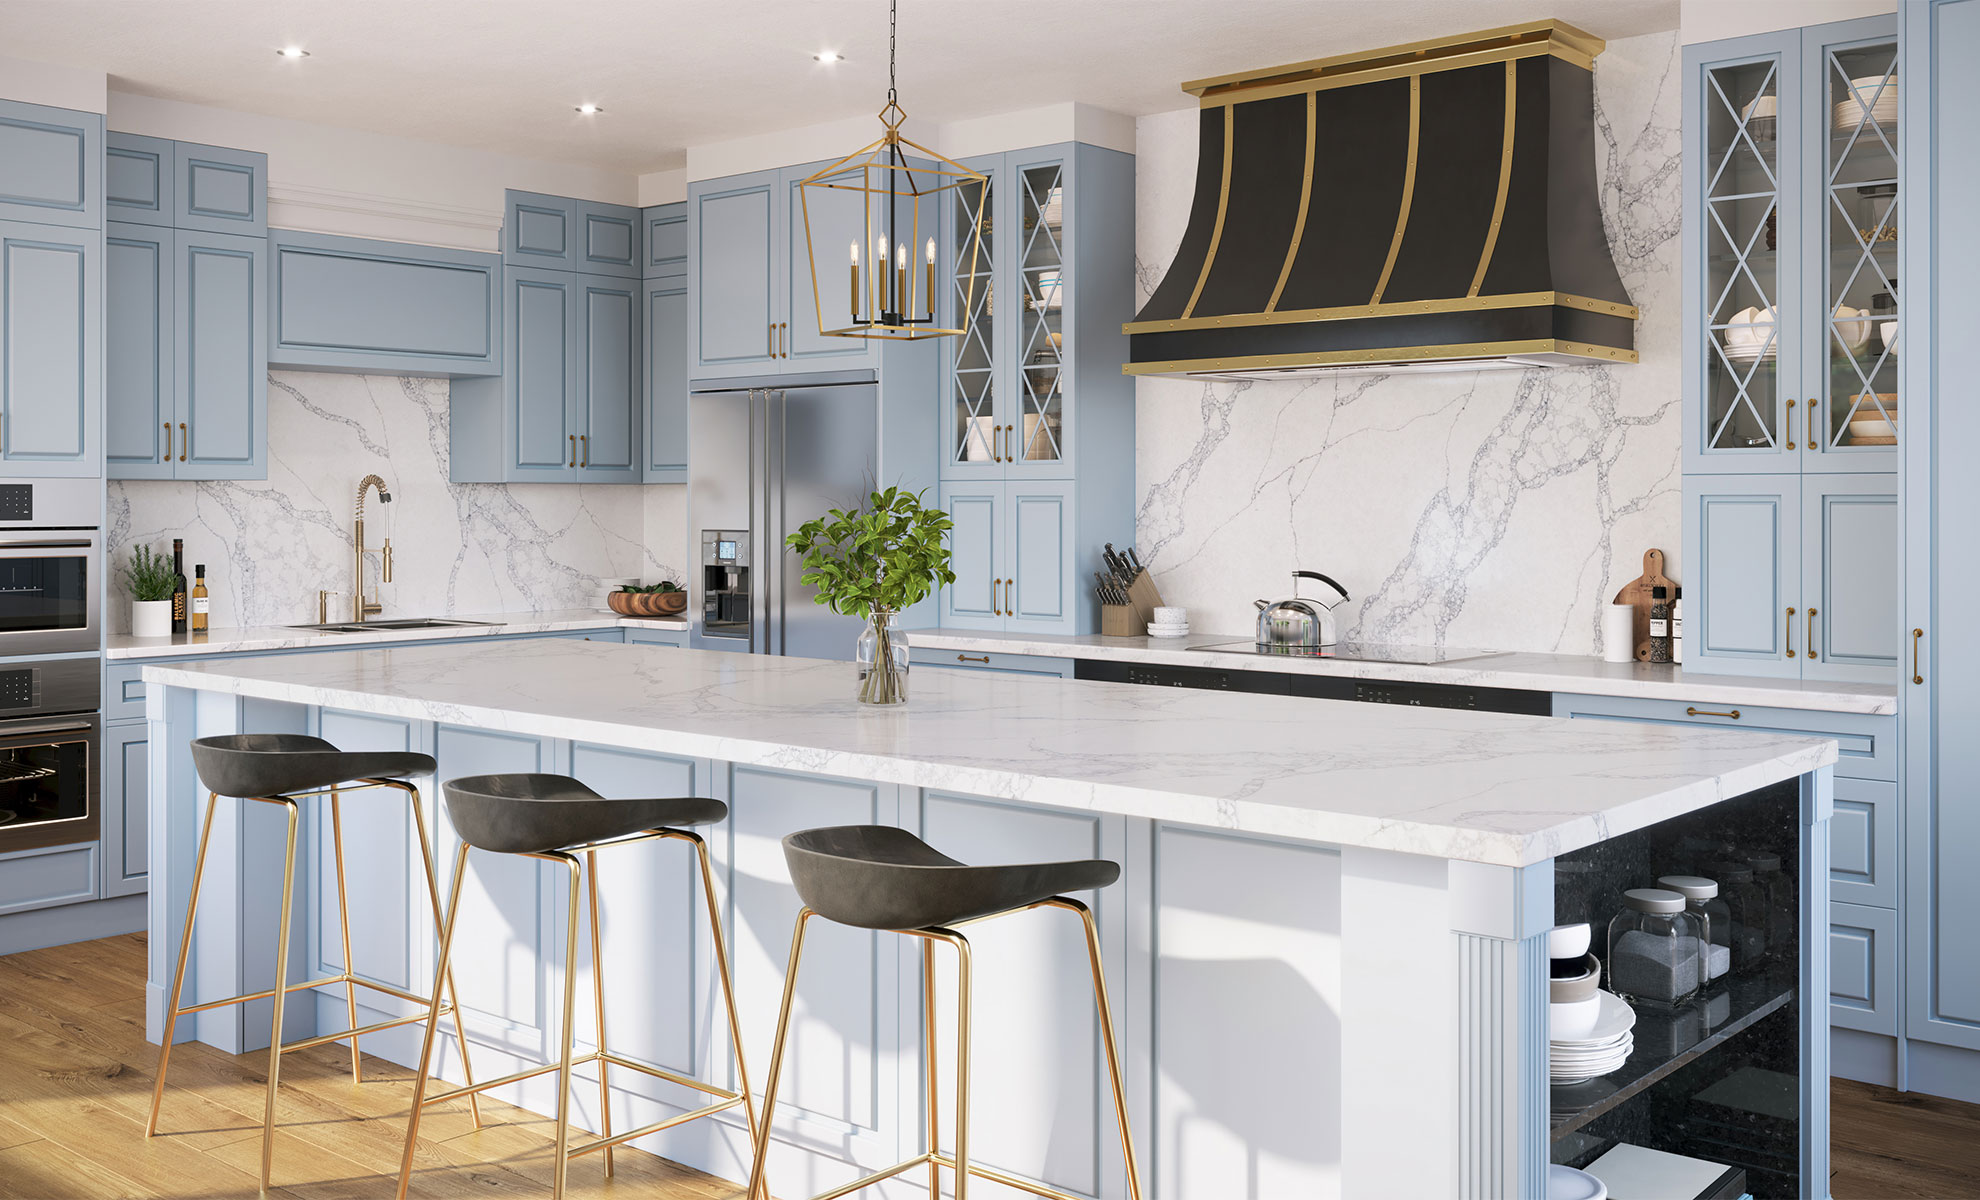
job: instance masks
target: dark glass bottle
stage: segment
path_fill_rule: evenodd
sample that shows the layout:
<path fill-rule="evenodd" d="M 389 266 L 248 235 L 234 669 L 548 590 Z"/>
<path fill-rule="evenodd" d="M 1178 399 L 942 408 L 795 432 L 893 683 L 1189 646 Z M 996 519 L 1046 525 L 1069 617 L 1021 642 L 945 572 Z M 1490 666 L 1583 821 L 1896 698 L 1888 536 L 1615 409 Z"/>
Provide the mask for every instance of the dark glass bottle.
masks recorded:
<path fill-rule="evenodd" d="M 1671 620 L 1669 589 L 1662 586 L 1653 587 L 1649 624 L 1649 662 L 1667 664 L 1672 661 Z"/>
<path fill-rule="evenodd" d="M 172 634 L 185 634 L 188 629 L 188 600 L 187 583 L 183 568 L 183 539 L 173 539 L 174 587 L 172 597 L 171 630 Z"/>

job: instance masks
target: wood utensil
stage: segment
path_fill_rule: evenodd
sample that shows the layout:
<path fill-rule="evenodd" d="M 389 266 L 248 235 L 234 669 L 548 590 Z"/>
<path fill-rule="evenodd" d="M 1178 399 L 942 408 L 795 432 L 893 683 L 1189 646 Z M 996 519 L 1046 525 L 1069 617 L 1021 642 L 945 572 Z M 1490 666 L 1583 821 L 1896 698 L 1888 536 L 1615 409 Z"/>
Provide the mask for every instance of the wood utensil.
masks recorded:
<path fill-rule="evenodd" d="M 1667 589 L 1667 601 L 1674 601 L 1676 584 L 1663 574 L 1665 560 L 1662 550 L 1648 549 L 1643 556 L 1644 573 L 1620 589 L 1614 598 L 1614 603 L 1631 605 L 1635 610 L 1633 625 L 1633 637 L 1637 644 L 1636 657 L 1639 661 L 1647 661 L 1649 657 L 1649 632 L 1650 610 L 1653 603 L 1653 588 L 1661 586 Z"/>

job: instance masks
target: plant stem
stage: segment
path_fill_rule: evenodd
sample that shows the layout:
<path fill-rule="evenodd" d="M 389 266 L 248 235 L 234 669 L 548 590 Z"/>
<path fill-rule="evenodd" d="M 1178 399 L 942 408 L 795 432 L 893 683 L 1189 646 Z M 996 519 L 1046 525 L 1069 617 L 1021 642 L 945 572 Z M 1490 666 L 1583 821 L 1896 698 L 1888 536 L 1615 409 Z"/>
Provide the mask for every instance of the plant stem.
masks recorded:
<path fill-rule="evenodd" d="M 873 625 L 876 635 L 875 659 L 861 683 L 860 701 L 868 704 L 887 705 L 902 703 L 906 700 L 905 681 L 896 669 L 892 654 L 891 631 L 888 617 L 875 614 Z"/>

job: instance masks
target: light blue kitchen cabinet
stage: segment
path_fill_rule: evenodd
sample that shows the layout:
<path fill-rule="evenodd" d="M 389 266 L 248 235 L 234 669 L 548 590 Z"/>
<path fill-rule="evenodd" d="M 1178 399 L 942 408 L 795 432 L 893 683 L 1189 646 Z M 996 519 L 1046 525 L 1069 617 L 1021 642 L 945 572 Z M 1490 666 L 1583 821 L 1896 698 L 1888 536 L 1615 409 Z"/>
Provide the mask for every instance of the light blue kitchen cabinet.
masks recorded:
<path fill-rule="evenodd" d="M 1074 487 L 1064 481 L 983 482 L 955 481 L 942 485 L 941 504 L 953 521 L 950 540 L 956 582 L 942 589 L 941 621 L 947 627 L 1051 633 L 1075 633 L 1077 606 L 1085 603 L 1091 589 L 1077 587 L 1073 577 Z"/>
<path fill-rule="evenodd" d="M 505 192 L 504 261 L 506 265 L 601 275 L 637 277 L 641 274 L 641 214 L 637 208 L 515 190 Z"/>
<path fill-rule="evenodd" d="M 642 315 L 644 290 L 638 278 L 583 275 L 575 343 L 580 376 L 572 393 L 575 408 L 570 423 L 579 436 L 578 478 L 580 482 L 640 483 L 644 453 L 641 431 L 644 390 L 639 364 L 644 333 Z"/>
<path fill-rule="evenodd" d="M 264 153 L 176 141 L 174 148 L 173 224 L 175 228 L 250 237 L 264 237 L 267 232 L 266 196 L 267 182 L 267 157 Z"/>
<path fill-rule="evenodd" d="M 875 236 L 887 227 L 881 212 L 885 201 L 876 196 L 869 216 L 866 193 L 845 189 L 803 189 L 801 181 L 834 164 L 831 160 L 787 168 L 780 173 L 782 228 L 780 243 L 784 260 L 777 319 L 780 362 L 784 371 L 838 370 L 873 365 L 881 343 L 873 339 L 825 335 L 822 330 L 846 328 L 852 324 L 850 250 L 854 242 L 864 246 L 863 260 L 871 262 Z M 908 286 L 919 296 L 926 296 L 928 276 L 922 242 L 936 237 L 940 209 L 930 201 L 917 206 L 896 200 L 896 250 L 906 247 Z"/>
<path fill-rule="evenodd" d="M 1914 1056 L 1923 1042 L 1944 1069 L 1960 1068 L 1969 1082 L 1980 1073 L 1980 955 L 1974 913 L 1980 913 L 1980 874 L 1973 863 L 1980 832 L 1980 629 L 1970 615 L 1980 576 L 1969 530 L 1980 507 L 1980 475 L 1970 464 L 1971 447 L 1980 443 L 1980 409 L 1972 395 L 1980 373 L 1980 295 L 1980 228 L 1972 219 L 1972 200 L 1980 186 L 1980 88 L 1980 0 L 1932 0 L 1904 6 L 1906 74 L 1902 113 L 1908 133 L 1903 284 L 1915 312 L 1905 320 L 1901 362 L 1906 422 L 1918 435 L 1904 440 L 1905 583 L 1900 687 L 1904 734 L 1905 938 L 1905 1033 Z M 1930 1063 L 1913 1057 L 1912 1087 Z"/>
<path fill-rule="evenodd" d="M 546 636 L 578 641 L 622 644 L 626 641 L 624 629 L 617 627 L 560 632 Z"/>
<path fill-rule="evenodd" d="M 644 226 L 644 277 L 649 278 L 668 276 L 685 276 L 688 271 L 689 252 L 687 206 L 685 201 L 648 207 L 643 210 Z"/>
<path fill-rule="evenodd" d="M 0 915 L 70 904 L 96 899 L 98 895 L 99 843 L 89 842 L 23 850 L 0 854 Z"/>
<path fill-rule="evenodd" d="M 168 139 L 110 131 L 105 136 L 104 192 L 106 221 L 173 227 L 174 219 L 175 143 Z"/>
<path fill-rule="evenodd" d="M 685 483 L 687 479 L 689 447 L 687 419 L 688 399 L 688 317 L 689 295 L 684 274 L 649 278 L 644 281 L 644 341 L 642 359 L 644 377 L 645 427 L 644 481 L 650 483 Z"/>
<path fill-rule="evenodd" d="M 922 666 L 1069 679 L 1075 676 L 1075 663 L 1073 659 L 1034 655 L 1009 654 L 991 651 L 966 651 L 934 648 L 915 645 L 910 634 L 910 662 L 915 666 Z"/>
<path fill-rule="evenodd" d="M 100 800 L 101 897 L 110 897 L 143 893 L 147 888 L 148 816 L 148 723 L 139 721 L 104 725 L 102 732 Z"/>
<path fill-rule="evenodd" d="M 579 257 L 575 269 L 588 274 L 639 279 L 643 273 L 642 233 L 643 213 L 637 208 L 592 201 L 578 201 Z"/>
<path fill-rule="evenodd" d="M 1006 509 L 1003 485 L 995 482 L 951 482 L 942 485 L 940 505 L 953 521 L 950 533 L 951 567 L 957 579 L 941 589 L 941 624 L 945 627 L 990 630 L 1005 629 L 1003 573 Z"/>
<path fill-rule="evenodd" d="M 505 278 L 510 319 L 508 343 L 513 361 L 503 380 L 510 395 L 514 477 L 557 479 L 575 470 L 578 461 L 575 430 L 569 427 L 569 414 L 576 406 L 577 366 L 571 332 L 576 326 L 582 299 L 582 278 L 565 273 L 510 267 Z"/>
<path fill-rule="evenodd" d="M 100 229 L 102 221 L 104 117 L 100 114 L 0 99 L 0 219 Z"/>
<path fill-rule="evenodd" d="M 1900 815 L 1896 782 L 1836 775 L 1831 843 L 1831 895 L 1834 900 L 1896 910 L 1902 901 L 1899 875 Z"/>
<path fill-rule="evenodd" d="M 1717 475 L 1686 478 L 1685 548 L 1691 585 L 1686 594 L 1685 669 L 1690 672 L 1796 677 L 1802 666 L 1801 590 L 1801 480 L 1794 475 Z"/>
<path fill-rule="evenodd" d="M 270 234 L 270 365 L 279 368 L 462 377 L 499 375 L 502 367 L 502 265 L 498 255 L 277 229 Z"/>
<path fill-rule="evenodd" d="M 168 225 L 111 222 L 106 225 L 104 320 L 105 374 L 105 466 L 109 479 L 167 479 L 175 477 L 176 417 L 174 354 L 175 336 L 174 233 Z"/>
<path fill-rule="evenodd" d="M 626 626 L 624 630 L 626 643 L 631 645 L 652 646 L 671 648 L 685 648 L 687 643 L 687 634 L 686 630 L 652 629 Z"/>
<path fill-rule="evenodd" d="M 1898 915 L 1894 910 L 1832 901 L 1830 905 L 1830 984 L 1829 1007 L 1831 1027 L 1892 1036 L 1897 1034 L 1900 1016 L 1898 981 Z"/>
<path fill-rule="evenodd" d="M 174 404 L 180 440 L 174 476 L 181 479 L 266 479 L 267 349 L 267 239 L 179 229 L 174 233 Z"/>
<path fill-rule="evenodd" d="M 1882 474 L 1821 474 L 1802 477 L 1802 580 L 1803 678 L 1885 683 L 1895 678 L 1902 648 L 1901 607 L 1902 535 L 1896 477 Z M 1713 593 L 1721 591 L 1715 577 Z"/>
<path fill-rule="evenodd" d="M 102 233 L 96 228 L 0 221 L 0 470 L 19 476 L 97 476 L 101 474 L 102 318 Z"/>
<path fill-rule="evenodd" d="M 693 353 L 692 378 L 713 378 L 763 374 L 773 370 L 778 360 L 776 298 L 784 263 L 775 246 L 779 230 L 778 211 L 783 193 L 776 170 L 690 184 L 688 204 L 689 272 L 690 283 L 689 342 Z"/>

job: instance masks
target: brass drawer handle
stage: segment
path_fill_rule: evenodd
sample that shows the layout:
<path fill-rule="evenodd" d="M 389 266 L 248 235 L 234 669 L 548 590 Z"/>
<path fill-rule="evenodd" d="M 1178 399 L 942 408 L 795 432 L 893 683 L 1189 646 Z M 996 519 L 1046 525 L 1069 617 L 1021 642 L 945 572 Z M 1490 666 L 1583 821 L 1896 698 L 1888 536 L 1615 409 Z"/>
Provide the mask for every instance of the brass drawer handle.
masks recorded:
<path fill-rule="evenodd" d="M 999 590 L 1001 583 L 1000 579 L 992 578 L 992 615 L 1003 616 L 1000 605 Z"/>
<path fill-rule="evenodd" d="M 1014 579 L 1008 578 L 1004 580 L 1005 588 L 1005 616 L 1015 616 Z"/>
<path fill-rule="evenodd" d="M 1798 656 L 1792 645 L 1792 619 L 1797 611 L 1795 607 L 1787 607 L 1786 612 L 1786 620 L 1784 640 L 1787 646 L 1786 657 L 1792 659 Z"/>
<path fill-rule="evenodd" d="M 957 661 L 962 662 L 976 662 L 988 665 L 990 660 L 987 655 L 979 657 L 973 657 L 958 653 L 957 657 Z"/>
<path fill-rule="evenodd" d="M 1912 635 L 1914 643 L 1913 648 L 1914 670 L 1912 681 L 1915 685 L 1922 685 L 1923 681 L 1919 659 L 1919 644 L 1923 634 L 1922 628 L 1914 628 Z"/>
<path fill-rule="evenodd" d="M 579 466 L 588 467 L 589 463 L 588 440 L 588 435 L 580 435 L 580 439 L 582 446 L 582 460 Z"/>
<path fill-rule="evenodd" d="M 776 354 L 775 336 L 776 326 L 774 322 L 766 325 L 766 352 L 768 357 L 775 358 Z"/>
<path fill-rule="evenodd" d="M 1818 611 L 1815 607 L 1809 607 L 1806 612 L 1807 622 L 1807 658 L 1812 661 L 1818 660 L 1815 638 L 1815 622 Z"/>
<path fill-rule="evenodd" d="M 1002 425 L 993 425 L 991 444 L 993 462 L 1002 462 L 1003 458 L 1000 449 L 1002 430 Z"/>
<path fill-rule="evenodd" d="M 1787 437 L 1786 448 L 1790 451 L 1795 451 L 1797 447 L 1793 437 L 1793 422 L 1794 416 L 1793 411 L 1797 402 L 1791 398 L 1786 401 L 1787 413 L 1786 429 Z"/>
<path fill-rule="evenodd" d="M 577 462 L 576 435 L 569 435 L 570 447 L 570 457 L 567 466 L 571 468 L 576 468 Z"/>
<path fill-rule="evenodd" d="M 1817 449 L 1817 403 L 1816 398 L 1810 398 L 1807 403 L 1808 428 L 1807 447 L 1811 451 Z"/>
<path fill-rule="evenodd" d="M 1702 710 L 1689 706 L 1685 709 L 1687 716 L 1721 717 L 1736 720 L 1740 719 L 1741 715 L 1740 711 L 1736 709 L 1723 712 Z"/>
<path fill-rule="evenodd" d="M 188 461 L 189 445 L 188 425 L 180 422 L 179 427 L 181 438 L 181 451 L 179 457 L 180 462 Z M 168 447 L 168 458 L 169 456 L 169 445 Z"/>

